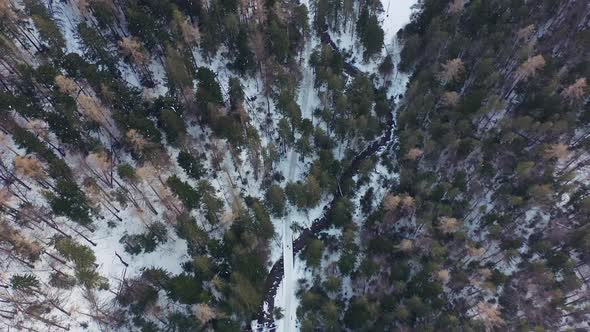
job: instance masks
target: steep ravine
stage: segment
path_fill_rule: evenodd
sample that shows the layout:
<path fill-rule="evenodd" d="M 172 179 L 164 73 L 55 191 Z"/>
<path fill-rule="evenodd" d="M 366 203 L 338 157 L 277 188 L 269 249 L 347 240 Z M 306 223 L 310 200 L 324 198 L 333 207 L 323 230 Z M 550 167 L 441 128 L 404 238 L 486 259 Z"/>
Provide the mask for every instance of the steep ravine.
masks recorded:
<path fill-rule="evenodd" d="M 261 331 L 266 329 L 275 330 L 273 314 L 275 299 L 279 287 L 284 278 L 284 259 L 280 258 L 273 265 L 266 279 L 264 293 L 264 298 L 261 304 L 255 319 L 254 329 Z M 379 138 L 370 143 L 363 151 L 358 154 L 340 176 L 338 183 L 344 182 L 350 179 L 356 175 L 362 162 L 373 156 L 379 151 L 393 143 L 392 136 L 395 128 L 394 111 L 396 105 L 392 98 L 390 101 L 390 111 L 387 117 L 386 129 Z M 331 214 L 336 202 L 343 196 L 340 190 L 335 190 L 332 194 L 333 198 L 329 203 L 324 206 L 322 217 L 315 219 L 310 228 L 305 228 L 296 239 L 293 240 L 292 249 L 294 257 L 313 239 L 318 237 L 321 232 L 329 229 L 331 225 L 329 217 Z M 333 40 L 328 32 L 326 28 L 321 34 L 321 38 L 322 42 L 330 46 L 336 52 L 340 52 Z M 362 73 L 361 71 L 349 62 L 345 62 L 344 69 L 347 75 L 354 77 Z"/>

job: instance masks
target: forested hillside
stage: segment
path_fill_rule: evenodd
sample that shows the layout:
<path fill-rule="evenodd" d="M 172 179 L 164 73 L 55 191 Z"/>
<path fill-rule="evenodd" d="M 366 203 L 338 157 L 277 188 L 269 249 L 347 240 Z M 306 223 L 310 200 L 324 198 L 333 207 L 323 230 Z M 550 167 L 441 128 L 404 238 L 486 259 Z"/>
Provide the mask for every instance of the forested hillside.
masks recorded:
<path fill-rule="evenodd" d="M 301 304 L 298 310 L 303 329 L 371 331 L 409 330 L 414 331 L 548 331 L 569 330 L 584 331 L 589 328 L 590 226 L 587 220 L 588 190 L 588 99 L 590 4 L 586 1 L 425 1 L 420 1 L 410 23 L 398 35 L 403 45 L 399 70 L 411 74 L 407 90 L 397 112 L 399 182 L 391 184 L 383 200 L 378 202 L 368 193 L 359 201 L 363 213 L 354 215 L 356 225 L 344 224 L 339 243 L 327 234 L 327 241 L 313 242 L 304 252 L 337 246 L 340 259 L 332 263 L 325 255 L 321 263 L 323 271 L 300 290 Z M 338 226 L 338 214 L 331 220 Z"/>
<path fill-rule="evenodd" d="M 375 277 L 375 282 L 389 284 L 394 301 L 380 295 L 369 303 L 388 304 L 393 311 L 390 317 L 395 323 L 413 327 L 432 326 L 446 330 L 466 328 L 493 330 L 552 331 L 577 328 L 587 331 L 589 322 L 590 228 L 588 221 L 588 116 L 589 112 L 587 79 L 590 74 L 590 3 L 585 1 L 471 1 L 424 1 L 421 10 L 400 34 L 405 42 L 400 69 L 413 72 L 399 117 L 400 159 L 400 185 L 385 201 L 383 213 L 367 224 L 367 249 L 391 260 L 390 274 Z M 404 194 L 414 202 L 412 211 L 404 211 L 402 202 Z M 392 234 L 378 232 L 384 227 L 393 232 L 394 244 L 386 240 Z M 391 254 L 396 242 L 399 250 Z"/>
<path fill-rule="evenodd" d="M 589 146 L 590 5 L 589 1 L 517 0 L 282 0 L 0 0 L 0 329 L 8 331 L 443 331 L 545 331 L 590 329 L 590 247 Z"/>

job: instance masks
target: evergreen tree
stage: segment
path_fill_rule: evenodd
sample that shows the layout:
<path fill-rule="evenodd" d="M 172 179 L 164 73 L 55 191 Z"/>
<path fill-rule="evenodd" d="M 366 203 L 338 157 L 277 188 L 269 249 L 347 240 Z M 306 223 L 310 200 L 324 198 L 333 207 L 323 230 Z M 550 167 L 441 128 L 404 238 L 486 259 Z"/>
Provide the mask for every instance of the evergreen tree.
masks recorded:
<path fill-rule="evenodd" d="M 269 208 L 271 212 L 274 216 L 279 217 L 283 215 L 286 207 L 285 202 L 286 199 L 284 190 L 277 184 L 272 184 L 268 189 L 266 193 L 266 201 Z"/>
<path fill-rule="evenodd" d="M 200 163 L 200 158 L 198 159 L 191 154 L 187 151 L 180 151 L 177 158 L 177 161 L 180 167 L 184 169 L 187 174 L 194 179 L 198 180 L 205 175 L 205 170 L 201 162 Z"/>
<path fill-rule="evenodd" d="M 171 145 L 175 145 L 179 144 L 181 139 L 186 133 L 186 126 L 183 118 L 172 109 L 166 109 L 160 112 L 159 119 L 159 125 L 165 133 L 168 141 Z"/>
<path fill-rule="evenodd" d="M 193 209 L 198 208 L 201 198 L 201 196 L 199 192 L 193 188 L 186 182 L 180 180 L 177 176 L 173 175 L 167 179 L 166 183 L 174 193 L 184 204 L 186 208 L 190 210 Z"/>
<path fill-rule="evenodd" d="M 384 33 L 379 23 L 378 18 L 374 13 L 370 13 L 368 6 L 364 6 L 361 10 L 358 20 L 357 19 L 356 31 L 364 48 L 364 52 L 363 54 L 365 61 L 380 52 L 383 46 L 384 38 Z"/>
<path fill-rule="evenodd" d="M 302 255 L 306 262 L 308 266 L 316 268 L 320 266 L 324 249 L 324 243 L 318 239 L 314 239 L 308 244 L 302 252 Z"/>
<path fill-rule="evenodd" d="M 64 179 L 58 179 L 56 187 L 56 192 L 47 194 L 50 205 L 53 211 L 57 215 L 66 216 L 74 221 L 83 225 L 88 225 L 92 223 L 90 206 L 88 204 L 86 196 L 80 189 L 75 182 Z"/>
<path fill-rule="evenodd" d="M 16 274 L 18 275 L 13 275 L 10 279 L 10 284 L 12 289 L 16 290 L 20 290 L 30 292 L 34 290 L 39 288 L 40 284 L 38 279 L 35 275 L 31 274 L 26 274 L 20 275 Z"/>

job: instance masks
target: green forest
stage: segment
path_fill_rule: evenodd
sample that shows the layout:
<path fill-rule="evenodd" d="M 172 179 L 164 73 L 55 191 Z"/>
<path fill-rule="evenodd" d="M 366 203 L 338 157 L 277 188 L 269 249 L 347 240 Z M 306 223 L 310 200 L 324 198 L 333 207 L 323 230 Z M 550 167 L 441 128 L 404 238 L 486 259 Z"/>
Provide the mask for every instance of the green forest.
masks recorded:
<path fill-rule="evenodd" d="M 590 327 L 590 92 L 590 2 L 573 0 L 0 0 L 0 331 L 132 331 L 151 332 L 220 331 L 587 331 Z"/>

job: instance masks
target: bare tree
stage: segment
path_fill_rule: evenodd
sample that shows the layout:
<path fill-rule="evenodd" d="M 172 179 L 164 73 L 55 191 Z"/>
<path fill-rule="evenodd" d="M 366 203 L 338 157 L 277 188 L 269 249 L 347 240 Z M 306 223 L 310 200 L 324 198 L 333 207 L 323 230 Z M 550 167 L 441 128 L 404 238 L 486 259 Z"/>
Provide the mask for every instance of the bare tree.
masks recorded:
<path fill-rule="evenodd" d="M 258 30 L 252 35 L 250 41 L 250 46 L 253 51 L 258 64 L 260 75 L 263 76 L 263 70 L 262 65 L 266 58 L 265 56 L 266 52 L 266 45 L 264 35 L 262 31 Z"/>
<path fill-rule="evenodd" d="M 535 30 L 535 25 L 533 24 L 531 24 L 521 29 L 517 32 L 517 39 L 520 41 L 524 41 L 528 40 Z"/>
<path fill-rule="evenodd" d="M 200 303 L 192 306 L 192 311 L 199 321 L 200 321 L 201 325 L 205 325 L 206 324 L 213 319 L 217 318 L 219 314 L 218 315 L 218 311 L 214 308 L 205 303 Z"/>
<path fill-rule="evenodd" d="M 459 220 L 455 218 L 443 216 L 439 220 L 440 223 L 438 227 L 441 232 L 445 234 L 449 234 L 454 233 L 460 228 L 461 224 Z"/>
<path fill-rule="evenodd" d="M 384 209 L 387 211 L 392 211 L 396 209 L 398 209 L 397 208 L 401 202 L 401 198 L 398 196 L 390 193 L 386 195 L 383 201 Z"/>
<path fill-rule="evenodd" d="M 505 323 L 501 316 L 498 305 L 494 305 L 490 303 L 486 302 L 479 302 L 477 305 L 478 317 L 481 321 L 482 320 L 486 328 L 486 331 L 491 331 L 498 327 L 503 326 Z"/>
<path fill-rule="evenodd" d="M 562 91 L 560 95 L 565 99 L 571 103 L 579 102 L 583 100 L 587 94 L 588 87 L 586 78 L 584 77 L 582 78 L 578 78 L 574 83 L 567 87 Z"/>
<path fill-rule="evenodd" d="M 562 160 L 566 159 L 571 155 L 571 151 L 569 151 L 569 149 L 568 145 L 561 143 L 557 143 L 559 144 L 553 144 L 548 147 L 544 152 L 544 158 L 547 159 L 556 159 L 561 161 Z"/>
<path fill-rule="evenodd" d="M 460 78 L 460 77 L 465 71 L 464 63 L 460 58 L 456 58 L 447 61 L 446 63 L 442 65 L 442 69 L 438 76 L 439 80 L 444 84 L 454 81 Z"/>
<path fill-rule="evenodd" d="M 442 106 L 449 107 L 451 108 L 454 107 L 458 104 L 460 98 L 458 93 L 454 91 L 448 91 L 444 93 L 443 94 L 440 100 Z"/>
<path fill-rule="evenodd" d="M 119 47 L 120 47 L 124 55 L 129 56 L 133 59 L 133 61 L 140 65 L 145 65 L 149 60 L 149 56 L 146 55 L 143 47 L 140 40 L 134 37 L 123 37 L 118 43 Z"/>
<path fill-rule="evenodd" d="M 404 159 L 414 161 L 420 158 L 423 154 L 423 150 L 419 148 L 411 148 L 406 154 L 404 157 Z"/>
<path fill-rule="evenodd" d="M 55 77 L 54 81 L 60 91 L 61 92 L 65 94 L 72 95 L 73 95 L 78 92 L 79 88 L 76 82 L 71 79 L 66 77 L 62 75 L 59 75 Z"/>
<path fill-rule="evenodd" d="M 542 55 L 537 55 L 527 59 L 524 63 L 523 62 L 517 71 L 518 80 L 527 80 L 532 77 L 536 76 L 537 72 L 545 66 L 546 62 Z"/>
<path fill-rule="evenodd" d="M 35 158 L 31 155 L 27 155 L 25 156 L 16 156 L 14 161 L 16 172 L 22 175 L 35 179 L 42 179 L 47 175 L 40 161 Z"/>

